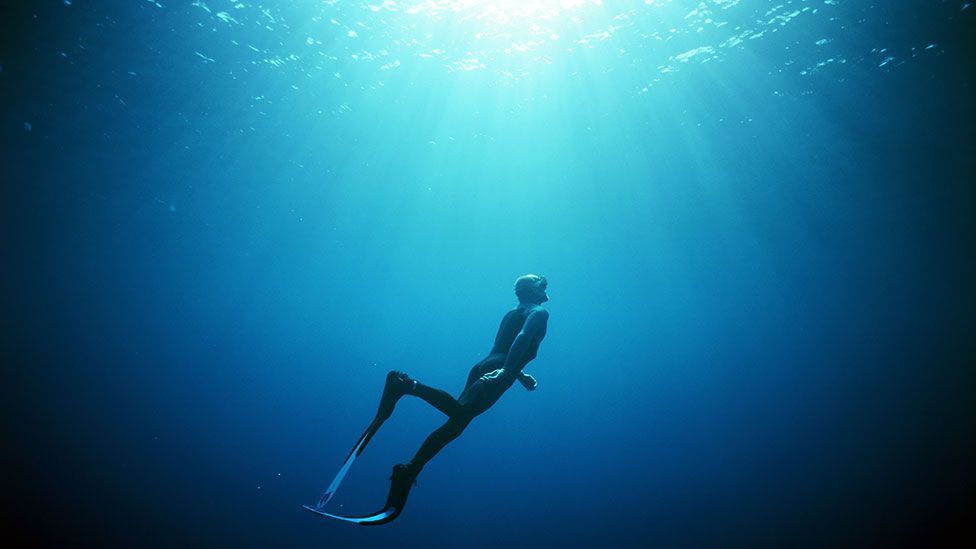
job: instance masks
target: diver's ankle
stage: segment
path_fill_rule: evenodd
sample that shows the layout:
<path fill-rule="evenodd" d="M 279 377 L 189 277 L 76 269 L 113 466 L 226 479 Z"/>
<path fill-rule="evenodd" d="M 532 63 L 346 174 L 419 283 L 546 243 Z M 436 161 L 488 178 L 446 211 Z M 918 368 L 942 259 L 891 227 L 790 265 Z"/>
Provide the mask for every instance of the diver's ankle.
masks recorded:
<path fill-rule="evenodd" d="M 416 477 L 420 473 L 422 466 L 417 464 L 412 460 L 402 463 L 406 470 L 412 477 Z"/>

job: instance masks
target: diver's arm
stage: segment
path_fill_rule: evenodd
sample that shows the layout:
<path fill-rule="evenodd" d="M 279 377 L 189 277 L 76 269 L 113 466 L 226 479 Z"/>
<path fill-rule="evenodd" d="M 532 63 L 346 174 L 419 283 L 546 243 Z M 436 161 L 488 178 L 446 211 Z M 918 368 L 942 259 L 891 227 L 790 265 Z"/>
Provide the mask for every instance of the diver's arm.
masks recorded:
<path fill-rule="evenodd" d="M 498 377 L 507 378 L 512 382 L 520 374 L 527 361 L 527 357 L 533 348 L 538 346 L 539 342 L 544 338 L 549 314 L 546 310 L 540 309 L 528 315 L 521 331 L 516 337 L 512 344 L 501 372 L 499 372 Z"/>
<path fill-rule="evenodd" d="M 531 375 L 527 374 L 523 371 L 518 374 L 518 380 L 523 386 L 526 390 L 530 391 L 534 391 L 538 386 L 538 381 Z"/>
<path fill-rule="evenodd" d="M 533 391 L 537 388 L 538 384 L 534 377 L 522 371 L 519 374 L 517 379 L 527 391 Z M 495 341 L 495 347 L 497 347 L 499 341 L 503 337 L 505 325 L 505 321 L 509 317 L 506 315 L 499 328 Z"/>

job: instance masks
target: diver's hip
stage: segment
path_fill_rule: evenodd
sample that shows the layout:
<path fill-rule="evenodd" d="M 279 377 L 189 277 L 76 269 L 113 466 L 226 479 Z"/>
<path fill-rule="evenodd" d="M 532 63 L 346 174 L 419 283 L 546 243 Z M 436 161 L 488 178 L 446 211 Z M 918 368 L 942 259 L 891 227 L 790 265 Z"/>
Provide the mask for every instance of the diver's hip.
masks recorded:
<path fill-rule="evenodd" d="M 513 380 L 503 377 L 492 377 L 482 376 L 474 382 L 462 392 L 458 399 L 459 403 L 472 415 L 477 415 L 485 411 L 497 401 L 513 384 Z"/>

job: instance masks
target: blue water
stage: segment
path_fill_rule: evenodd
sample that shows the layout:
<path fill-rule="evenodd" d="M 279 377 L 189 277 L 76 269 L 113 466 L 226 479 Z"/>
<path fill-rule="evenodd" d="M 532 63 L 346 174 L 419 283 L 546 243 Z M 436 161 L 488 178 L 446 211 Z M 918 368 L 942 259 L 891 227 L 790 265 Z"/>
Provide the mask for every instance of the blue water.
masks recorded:
<path fill-rule="evenodd" d="M 974 538 L 976 438 L 973 358 L 976 263 L 974 11 L 969 1 L 735 0 L 616 2 L 400 2 L 64 1 L 0 7 L 0 143 L 3 215 L 4 537 L 25 537 L 34 545 L 320 547 L 935 547 Z M 541 382 L 534 394 L 516 386 L 428 465 L 399 520 L 374 530 L 323 520 L 300 509 L 316 500 L 375 411 L 386 370 L 398 369 L 457 395 L 471 366 L 489 351 L 500 317 L 515 304 L 511 283 L 527 271 L 549 277 L 551 321 L 538 358 L 526 369 Z M 383 504 L 391 465 L 408 458 L 442 419 L 437 411 L 408 396 L 365 452 L 330 505 L 336 512 L 369 513 Z"/>

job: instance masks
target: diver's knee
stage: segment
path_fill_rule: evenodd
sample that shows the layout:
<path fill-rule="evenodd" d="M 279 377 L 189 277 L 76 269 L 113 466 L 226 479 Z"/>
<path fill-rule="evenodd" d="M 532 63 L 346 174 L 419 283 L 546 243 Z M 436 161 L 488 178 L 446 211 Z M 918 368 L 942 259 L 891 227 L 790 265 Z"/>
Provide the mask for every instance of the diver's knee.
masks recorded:
<path fill-rule="evenodd" d="M 470 422 L 470 418 L 464 417 L 458 417 L 452 418 L 446 423 L 448 434 L 454 437 L 459 436 L 465 429 Z"/>

